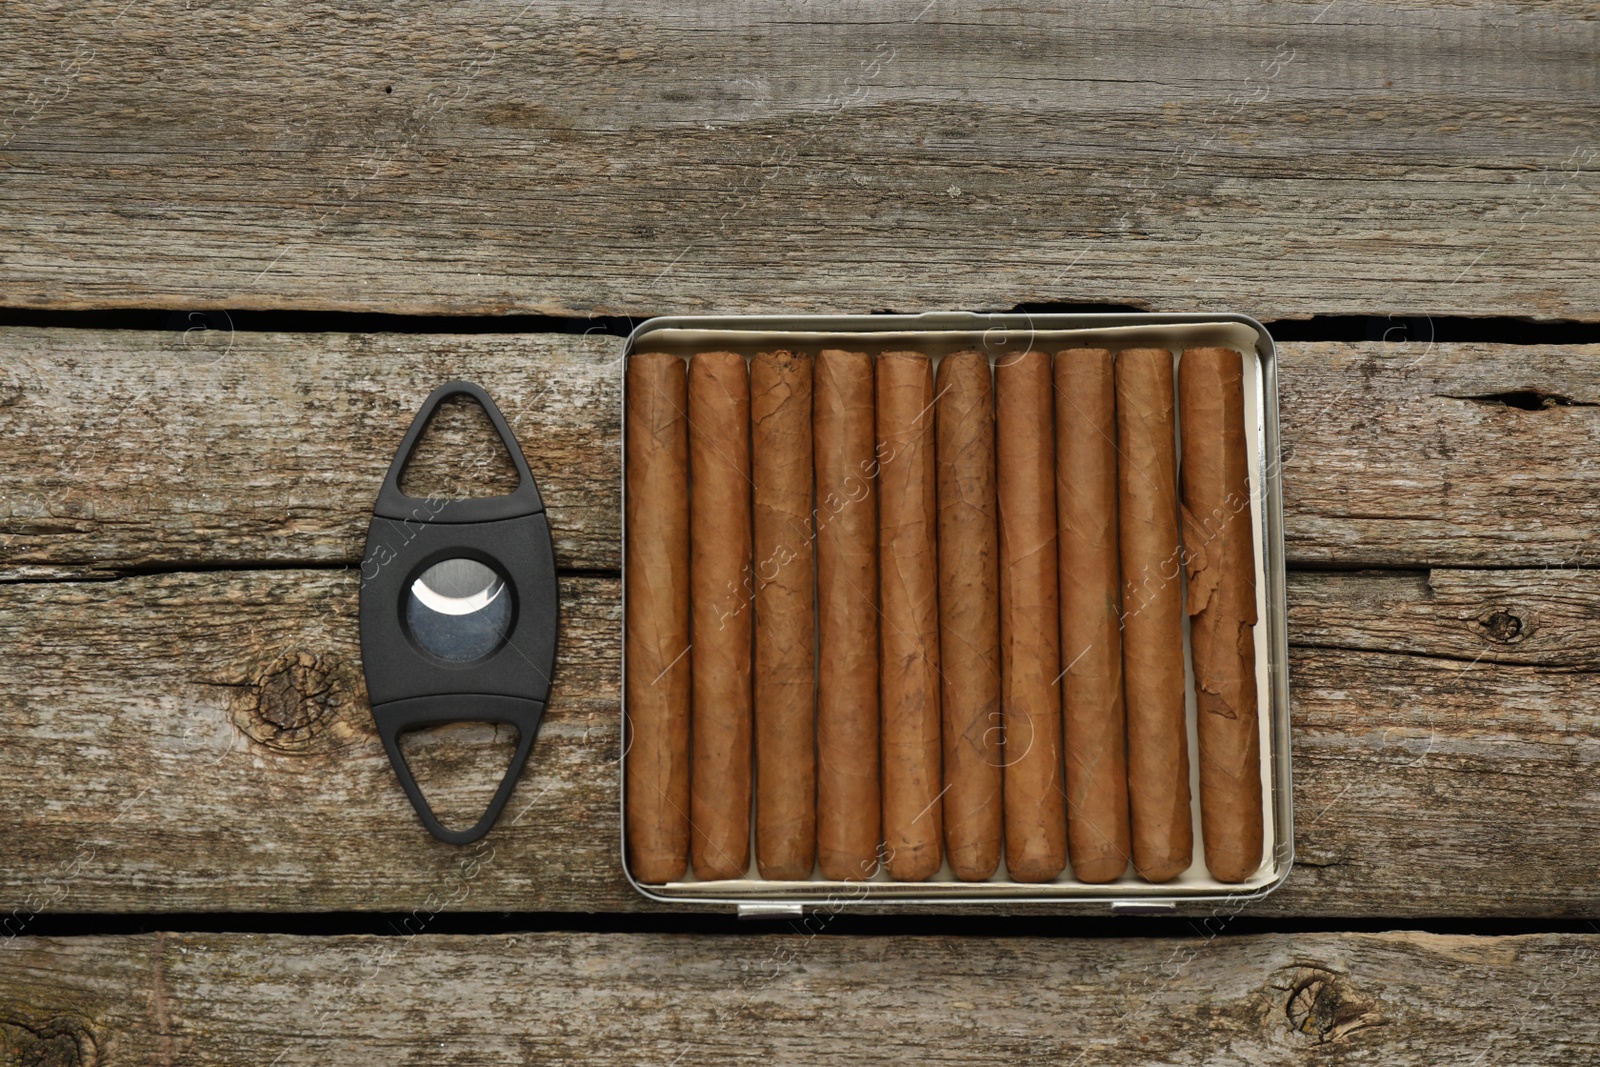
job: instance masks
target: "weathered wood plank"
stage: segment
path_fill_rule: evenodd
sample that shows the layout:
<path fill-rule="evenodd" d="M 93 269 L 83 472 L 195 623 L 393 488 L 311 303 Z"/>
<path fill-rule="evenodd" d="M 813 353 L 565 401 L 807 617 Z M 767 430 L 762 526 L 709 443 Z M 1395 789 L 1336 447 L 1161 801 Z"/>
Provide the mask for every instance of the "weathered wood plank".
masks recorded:
<path fill-rule="evenodd" d="M 7 842 L 0 877 L 25 894 L 61 895 L 49 910 L 324 909 L 410 899 L 415 885 L 443 878 L 469 850 L 446 845 L 427 836 L 398 787 L 372 725 L 361 672 L 357 619 L 358 571 L 255 571 L 152 576 L 107 583 L 0 586 L 0 632 L 14 664 L 0 708 L 5 750 L 0 761 L 7 797 L 0 834 Z M 552 695 L 536 748 L 487 851 L 498 857 L 472 905 L 537 910 L 632 903 L 618 868 L 617 816 L 619 584 L 615 579 L 567 579 Z M 478 783 L 443 801 L 452 810 L 468 806 Z"/>
<path fill-rule="evenodd" d="M 1416 656 L 1305 649 L 1291 652 L 1295 725 L 1296 877 L 1304 897 L 1326 901 L 1330 910 L 1350 913 L 1333 902 L 1345 894 L 1367 895 L 1382 881 L 1398 914 L 1533 914 L 1586 916 L 1600 914 L 1600 890 L 1593 878 L 1600 856 L 1593 829 L 1600 818 L 1600 792 L 1594 787 L 1600 754 L 1600 716 L 1595 674 Z M 1266 910 L 1287 907 L 1292 899 L 1266 902 Z"/>
<path fill-rule="evenodd" d="M 451 376 L 473 378 L 491 390 L 514 425 L 544 492 L 562 566 L 615 569 L 619 564 L 619 339 L 597 335 L 315 335 L 74 331 L 14 328 L 0 333 L 0 574 L 48 577 L 135 567 L 357 563 L 378 481 L 421 398 Z M 1284 344 L 1281 404 L 1288 555 L 1293 564 L 1357 566 L 1600 564 L 1592 532 L 1600 522 L 1593 467 L 1600 458 L 1600 346 Z M 481 459 L 476 439 L 449 432 L 441 437 Z M 1490 398 L 1498 396 L 1541 408 L 1527 411 Z"/>
<path fill-rule="evenodd" d="M 805 933 L 746 937 L 550 934 L 462 937 L 311 938 L 210 934 L 18 940 L 0 949 L 0 1052 L 16 1063 L 324 1064 L 332 1062 L 460 1064 L 898 1062 L 960 1064 L 1076 1063 L 1208 1065 L 1375 1063 L 1410 1065 L 1501 1063 L 1571 1065 L 1600 1059 L 1600 1024 L 1590 986 L 1600 935 L 1542 935 L 1485 938 L 1414 933 L 1275 935 L 1173 939 L 840 938 Z"/>
<path fill-rule="evenodd" d="M 1513 664 L 1581 671 L 1600 671 L 1600 570 L 1570 568 L 1482 571 L 1443 569 L 1421 572 L 1289 573 L 1290 629 L 1297 647 L 1404 653 L 1457 660 L 1464 664 Z"/>
<path fill-rule="evenodd" d="M 1518 346 L 1450 344 L 1287 345 L 1279 391 L 1283 426 L 1286 547 L 1290 559 L 1303 565 L 1595 566 L 1600 558 L 1594 532 L 1600 523 L 1600 495 L 1594 491 L 1600 462 L 1600 346 Z"/>
<path fill-rule="evenodd" d="M 0 911 L 403 910 L 447 880 L 467 851 L 438 843 L 423 832 L 397 786 L 366 714 L 355 619 L 355 571 L 189 572 L 82 583 L 25 583 L 0 586 L 0 646 L 8 649 L 8 685 L 0 700 L 0 774 L 8 799 L 0 814 Z M 1298 865 L 1286 885 L 1250 913 L 1301 915 L 1600 915 L 1597 766 L 1600 762 L 1600 719 L 1591 624 L 1600 592 L 1583 574 L 1466 571 L 1448 574 L 1448 608 L 1395 585 L 1405 577 L 1297 573 L 1291 594 L 1291 651 Z M 460 908 L 472 910 L 626 910 L 651 907 L 622 880 L 618 855 L 618 583 L 610 578 L 569 578 L 555 691 L 535 754 Z M 1488 605 L 1524 621 L 1525 654 L 1498 641 L 1476 621 Z"/>
<path fill-rule="evenodd" d="M 82 571 L 117 567 L 359 562 L 377 488 L 422 400 L 437 386 L 456 377 L 477 381 L 494 396 L 535 473 L 549 515 L 559 566 L 616 568 L 620 503 L 618 338 L 557 335 L 291 335 L 197 331 L 189 333 L 0 329 L 0 557 L 6 568 L 37 564 Z M 469 434 L 470 422 L 440 423 L 433 455 L 463 468 L 490 467 L 504 456 L 492 433 Z M 437 487 L 443 462 L 427 467 L 421 450 L 412 470 Z"/>
<path fill-rule="evenodd" d="M 247 5 L 34 1 L 0 10 L 8 63 L 0 120 L 0 303 L 15 306 L 307 307 L 432 313 L 737 311 L 1007 308 L 1024 301 L 1108 301 L 1164 310 L 1243 309 L 1262 317 L 1395 311 L 1595 318 L 1600 301 L 1591 252 L 1600 231 L 1594 4 L 1302 2 L 1173 0 L 1138 7 L 1030 3 L 975 15 L 954 4 L 878 1 L 799 17 L 781 0 L 620 10 L 593 0 L 551 7 L 504 0 L 467 5 L 309 4 L 281 16 Z"/>

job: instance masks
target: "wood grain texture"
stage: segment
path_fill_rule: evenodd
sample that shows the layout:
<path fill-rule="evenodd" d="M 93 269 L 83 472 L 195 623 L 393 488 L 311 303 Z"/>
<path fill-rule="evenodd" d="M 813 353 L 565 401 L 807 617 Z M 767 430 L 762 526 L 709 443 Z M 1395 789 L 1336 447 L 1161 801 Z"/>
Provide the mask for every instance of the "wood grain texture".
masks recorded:
<path fill-rule="evenodd" d="M 620 559 L 620 341 L 613 337 L 546 335 L 263 334 L 259 333 L 0 329 L 0 572 L 43 574 L 129 567 L 359 563 L 378 486 L 421 402 L 438 385 L 458 377 L 478 382 L 495 398 L 536 476 L 551 526 L 559 567 L 616 569 Z M 438 419 L 431 425 L 408 472 L 425 486 L 448 492 L 454 473 L 492 470 L 506 459 L 491 430 L 472 434 L 473 421 Z"/>
<path fill-rule="evenodd" d="M 355 570 L 149 574 L 110 581 L 0 584 L 0 645 L 9 651 L 8 687 L 0 699 L 0 774 L 8 800 L 0 812 L 0 912 L 405 910 L 435 891 L 454 893 L 463 851 L 430 839 L 407 806 L 371 727 L 358 667 Z M 1396 591 L 1406 576 L 1298 573 L 1291 584 L 1291 702 L 1294 724 L 1297 865 L 1284 887 L 1249 913 L 1330 916 L 1600 915 L 1597 771 L 1600 755 L 1592 618 L 1600 609 L 1600 585 L 1540 571 L 1513 589 L 1517 572 L 1451 571 L 1446 597 Z M 628 910 L 651 907 L 621 877 L 618 817 L 620 607 L 615 579 L 567 578 L 554 696 L 528 769 L 457 908 L 465 910 Z M 1475 621 L 1489 606 L 1525 621 L 1530 652 L 1521 664 L 1493 659 L 1502 647 Z"/>
<path fill-rule="evenodd" d="M 0 832 L 5 837 L 3 910 L 45 901 L 51 911 L 323 909 L 356 902 L 410 901 L 416 887 L 458 877 L 458 861 L 475 855 L 485 866 L 457 907 L 490 907 L 494 897 L 532 911 L 624 902 L 631 891 L 621 879 L 618 807 L 620 592 L 616 579 L 563 579 L 561 628 L 552 696 L 532 755 L 495 833 L 476 851 L 432 840 L 408 806 L 376 737 L 362 680 L 357 618 L 358 570 L 154 575 L 112 582 L 14 584 L 0 588 L 0 633 L 15 665 L 0 705 L 0 775 L 7 797 Z M 470 808 L 478 782 L 455 776 L 445 807 Z"/>
<path fill-rule="evenodd" d="M 1600 1023 L 1585 987 L 1600 947 L 1595 935 L 1476 937 L 1407 933 L 1277 935 L 1139 939 L 846 938 L 825 936 L 826 916 L 816 916 L 800 934 L 728 937 L 564 933 L 438 938 L 176 934 L 19 940 L 0 948 L 0 1052 L 13 1063 L 298 1065 L 336 1062 L 460 1064 L 898 1062 L 965 1064 L 1071 1063 L 1207 1065 L 1385 1063 L 1398 1067 L 1500 1063 L 1570 1065 L 1600 1058 Z"/>
<path fill-rule="evenodd" d="M 1286 344 L 1280 386 L 1287 558 L 1301 565 L 1595 566 L 1600 560 L 1594 532 L 1600 522 L 1600 494 L 1593 492 L 1600 455 L 1600 345 L 1338 344 Z"/>
<path fill-rule="evenodd" d="M 1441 658 L 1474 665 L 1519 665 L 1577 672 L 1600 672 L 1600 570 L 1574 567 L 1493 571 L 1446 569 L 1407 572 L 1291 573 L 1288 577 L 1290 627 L 1298 647 L 1363 652 L 1384 651 Z"/>
<path fill-rule="evenodd" d="M 474 314 L 998 308 L 1039 301 L 1115 302 L 1160 310 L 1245 309 L 1261 317 L 1394 311 L 1591 318 L 1600 313 L 1600 280 L 1591 268 L 1600 199 L 1595 4 L 1326 0 L 1167 0 L 1128 14 L 1114 5 L 1027 3 L 974 15 L 958 5 L 889 0 L 797 17 L 783 0 L 619 10 L 594 0 L 530 8 L 516 0 L 467 5 L 313 3 L 282 14 L 253 6 L 29 0 L 0 11 L 8 74 L 0 93 L 0 305 L 43 307 L 289 307 Z"/>
<path fill-rule="evenodd" d="M 496 396 L 539 479 L 562 567 L 616 569 L 619 565 L 620 338 L 601 335 L 399 335 L 178 333 L 8 328 L 0 337 L 0 575 L 45 578 L 140 567 L 357 564 L 378 482 L 422 397 L 451 376 L 477 380 Z M 1600 564 L 1592 532 L 1600 522 L 1593 470 L 1600 452 L 1600 346 L 1287 343 L 1280 354 L 1286 541 L 1291 566 L 1579 566 Z M 447 430 L 439 444 L 476 442 Z"/>

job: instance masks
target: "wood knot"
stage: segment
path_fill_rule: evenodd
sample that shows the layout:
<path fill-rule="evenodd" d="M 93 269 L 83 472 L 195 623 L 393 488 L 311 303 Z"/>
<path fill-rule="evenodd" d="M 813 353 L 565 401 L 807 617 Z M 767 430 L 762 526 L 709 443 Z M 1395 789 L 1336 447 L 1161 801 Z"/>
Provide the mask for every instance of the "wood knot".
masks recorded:
<path fill-rule="evenodd" d="M 1524 636 L 1524 624 L 1521 618 L 1504 610 L 1498 609 L 1480 616 L 1477 620 L 1487 639 L 1500 644 L 1513 644 Z"/>
<path fill-rule="evenodd" d="M 58 1016 L 41 1025 L 0 1016 L 0 1064 L 33 1067 L 93 1067 L 100 1062 L 98 1044 L 87 1022 L 77 1017 Z"/>
<path fill-rule="evenodd" d="M 1358 1029 L 1379 1024 L 1383 1021 L 1374 1000 L 1354 990 L 1345 976 L 1319 967 L 1305 967 L 1299 969 L 1289 985 L 1285 1013 L 1292 1031 L 1319 1044 L 1334 1042 Z"/>
<path fill-rule="evenodd" d="M 239 688 L 229 711 L 236 726 L 257 743 L 279 751 L 300 754 L 330 751 L 343 747 L 361 732 L 359 712 L 365 707 L 364 684 L 357 669 L 337 654 L 286 650 L 257 674 L 253 682 Z"/>

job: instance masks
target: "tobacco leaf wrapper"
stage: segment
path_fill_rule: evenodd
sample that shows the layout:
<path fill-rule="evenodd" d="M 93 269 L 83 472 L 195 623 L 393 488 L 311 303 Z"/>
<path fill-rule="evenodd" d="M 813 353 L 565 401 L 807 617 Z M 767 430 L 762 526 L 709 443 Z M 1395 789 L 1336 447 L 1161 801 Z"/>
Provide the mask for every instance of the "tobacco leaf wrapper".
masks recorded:
<path fill-rule="evenodd" d="M 627 660 L 627 790 L 626 839 L 631 873 L 642 883 L 661 883 L 681 879 L 689 865 L 690 709 L 689 507 L 686 368 L 683 358 L 665 353 L 638 353 L 629 358 L 627 370 L 627 540 L 625 545 L 628 591 L 625 617 Z"/>
<path fill-rule="evenodd" d="M 992 370 L 986 354 L 969 350 L 944 356 L 937 369 L 937 455 L 940 642 L 945 793 L 943 799 L 946 854 L 954 874 L 962 880 L 987 880 L 998 867 L 1003 838 L 1000 683 L 998 534 Z"/>
<path fill-rule="evenodd" d="M 1089 883 L 1106 883 L 1123 875 L 1130 861 L 1130 840 L 1120 615 L 1115 379 L 1111 352 L 1103 349 L 1071 349 L 1057 353 L 1054 368 L 1056 414 L 1057 498 L 1060 545 L 1060 605 L 1064 698 L 1064 736 L 1069 858 L 1076 878 Z"/>
<path fill-rule="evenodd" d="M 939 694 L 938 574 L 933 372 L 930 357 L 918 352 L 885 352 L 876 361 L 879 502 L 880 674 L 883 822 L 887 866 L 892 878 L 903 881 L 924 880 L 938 871 L 942 862 L 942 763 Z"/>
<path fill-rule="evenodd" d="M 749 866 L 752 704 L 752 566 L 749 378 L 745 356 L 729 352 L 704 352 L 691 357 L 688 374 L 691 489 L 691 598 L 693 625 L 692 688 L 691 863 L 697 879 L 743 878 Z"/>
<path fill-rule="evenodd" d="M 815 854 L 815 672 L 813 544 L 808 528 L 813 495 L 812 360 L 790 351 L 759 352 L 751 361 L 751 392 L 755 598 L 755 664 L 754 697 L 756 772 L 756 856 L 758 871 L 766 879 L 805 879 L 811 877 Z"/>
<path fill-rule="evenodd" d="M 877 869 L 881 827 L 878 668 L 877 470 L 873 360 L 867 353 L 827 349 L 818 353 L 814 370 L 813 425 L 816 502 L 812 523 L 816 543 L 819 676 L 817 716 L 817 860 L 822 876 L 832 881 L 870 878 Z"/>
<path fill-rule="evenodd" d="M 1061 726 L 1058 563 L 1055 490 L 1053 409 L 1050 359 L 1045 353 L 1031 351 L 1019 357 L 1004 357 L 996 364 L 997 492 L 999 519 L 1002 674 L 1002 711 L 1005 727 L 1004 810 L 1006 863 L 1011 878 L 1025 882 L 1052 881 L 1067 864 L 1061 753 Z"/>
<path fill-rule="evenodd" d="M 1182 556 L 1178 520 L 1173 369 L 1171 353 L 1164 349 L 1126 349 L 1118 354 L 1115 365 L 1119 462 L 1119 539 L 1122 582 L 1124 692 L 1128 743 L 1128 768 L 1133 864 L 1141 876 L 1156 883 L 1174 878 L 1192 863 L 1193 834 L 1189 786 L 1182 623 Z"/>
<path fill-rule="evenodd" d="M 1179 364 L 1183 508 L 1191 647 L 1197 697 L 1201 812 L 1205 862 L 1214 877 L 1228 883 L 1242 882 L 1258 869 L 1263 859 L 1263 805 L 1254 631 L 1256 621 L 1255 556 L 1243 401 L 1243 361 L 1239 352 L 1224 348 L 1195 348 L 1184 351 Z"/>

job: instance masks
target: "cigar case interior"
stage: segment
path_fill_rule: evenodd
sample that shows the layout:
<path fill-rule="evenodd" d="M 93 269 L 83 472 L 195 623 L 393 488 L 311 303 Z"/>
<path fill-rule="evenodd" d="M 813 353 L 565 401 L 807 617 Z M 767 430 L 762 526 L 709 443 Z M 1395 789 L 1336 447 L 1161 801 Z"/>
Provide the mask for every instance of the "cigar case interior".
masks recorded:
<path fill-rule="evenodd" d="M 811 354 L 829 348 L 868 352 L 921 351 L 936 361 L 950 353 L 978 349 L 996 361 L 1032 350 L 1052 354 L 1068 348 L 1168 348 L 1176 361 L 1182 349 L 1203 346 L 1235 349 L 1243 361 L 1244 406 L 1258 621 L 1254 629 L 1264 840 L 1260 868 L 1240 884 L 1220 883 L 1205 868 L 1202 840 L 1195 698 L 1187 612 L 1183 622 L 1193 850 L 1192 866 L 1170 882 L 1151 884 L 1129 870 L 1116 881 L 1096 885 L 1074 879 L 1070 864 L 1056 880 L 1042 883 L 1012 881 L 1002 859 L 996 874 L 984 881 L 958 881 L 947 863 L 926 882 L 892 882 L 882 864 L 870 880 L 765 880 L 757 874 L 752 846 L 750 867 L 743 878 L 701 881 L 686 873 L 683 880 L 645 884 L 635 878 L 622 847 L 624 869 L 639 892 L 658 901 L 724 905 L 749 913 L 837 907 L 860 902 L 1053 904 L 1094 902 L 1115 910 L 1160 912 L 1178 901 L 1242 901 L 1270 894 L 1288 875 L 1293 860 L 1293 835 L 1283 534 L 1281 512 L 1276 366 L 1272 338 L 1258 322 L 1238 314 L 981 314 L 940 312 L 920 315 L 665 317 L 644 322 L 630 336 L 626 351 L 670 352 L 690 357 L 698 352 L 729 351 L 748 355 L 782 349 Z M 629 667 L 623 652 L 623 692 Z M 623 590 L 627 597 L 628 572 L 623 568 Z M 818 656 L 818 675 L 829 668 Z"/>

